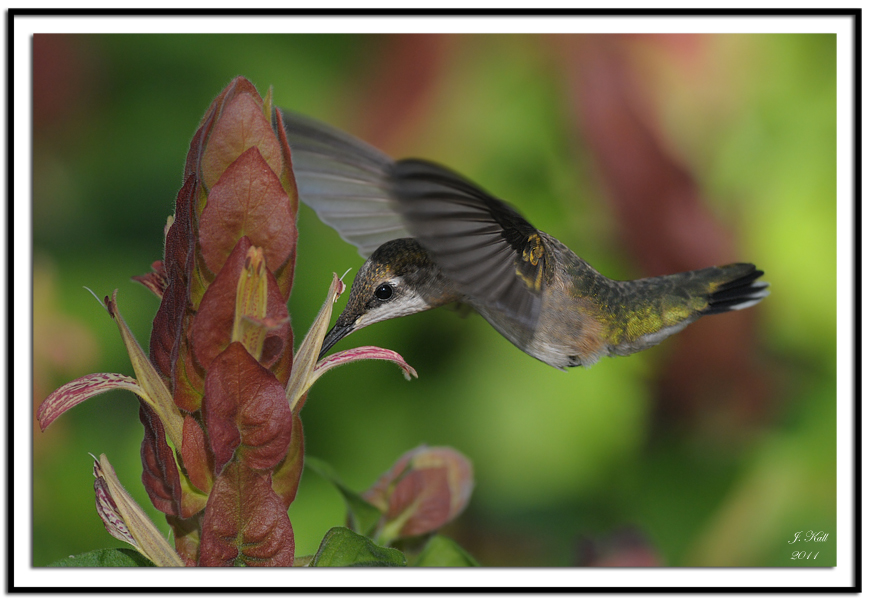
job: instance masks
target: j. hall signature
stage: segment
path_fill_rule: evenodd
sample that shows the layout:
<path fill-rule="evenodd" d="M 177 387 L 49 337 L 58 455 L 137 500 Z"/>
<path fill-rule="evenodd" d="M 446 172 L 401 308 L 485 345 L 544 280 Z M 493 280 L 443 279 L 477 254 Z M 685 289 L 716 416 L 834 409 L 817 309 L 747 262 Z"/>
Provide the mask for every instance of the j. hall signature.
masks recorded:
<path fill-rule="evenodd" d="M 823 531 L 816 531 L 808 530 L 795 532 L 794 538 L 786 543 L 790 544 L 794 544 L 798 542 L 826 542 L 829 534 Z M 820 552 L 804 551 L 796 551 L 791 554 L 791 560 L 815 560 Z"/>
<path fill-rule="evenodd" d="M 799 531 L 794 534 L 794 539 L 788 542 L 790 545 L 800 541 L 807 542 L 826 542 L 829 534 L 822 531 L 816 531 L 808 530 L 807 532 Z"/>

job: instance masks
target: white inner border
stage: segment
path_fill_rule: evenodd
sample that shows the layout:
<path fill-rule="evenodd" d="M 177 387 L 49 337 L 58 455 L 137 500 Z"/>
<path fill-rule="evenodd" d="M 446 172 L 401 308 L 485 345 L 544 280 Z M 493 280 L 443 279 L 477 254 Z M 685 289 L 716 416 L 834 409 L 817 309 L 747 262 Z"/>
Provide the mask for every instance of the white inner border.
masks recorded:
<path fill-rule="evenodd" d="M 14 17 L 14 78 L 10 92 L 14 103 L 14 190 L 9 200 L 16 208 L 11 228 L 14 238 L 14 278 L 9 281 L 15 312 L 11 324 L 14 337 L 13 390 L 15 438 L 14 481 L 9 481 L 15 500 L 13 573 L 15 586 L 172 586 L 193 588 L 266 586 L 515 587 L 660 586 L 846 587 L 854 581 L 853 477 L 854 370 L 854 170 L 854 128 L 853 31 L 850 17 L 694 17 L 511 16 L 471 17 L 296 17 L 292 16 L 170 17 L 81 17 Z M 837 37 L 837 145 L 838 159 L 837 262 L 838 438 L 837 567 L 832 569 L 791 568 L 771 569 L 593 569 L 417 569 L 372 570 L 265 569 L 250 577 L 251 570 L 163 570 L 157 575 L 151 570 L 115 570 L 68 569 L 48 572 L 31 568 L 31 420 L 31 230 L 31 75 L 32 69 L 31 38 L 34 33 L 152 33 L 164 33 L 437 33 L 835 33 Z M 0 454 L 6 455 L 6 444 L 0 444 Z"/>

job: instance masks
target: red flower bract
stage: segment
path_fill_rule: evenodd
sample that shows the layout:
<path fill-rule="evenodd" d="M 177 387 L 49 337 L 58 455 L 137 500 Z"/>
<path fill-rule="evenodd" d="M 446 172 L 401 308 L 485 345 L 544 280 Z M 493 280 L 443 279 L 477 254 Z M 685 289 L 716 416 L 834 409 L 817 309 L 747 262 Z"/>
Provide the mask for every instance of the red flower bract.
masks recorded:
<path fill-rule="evenodd" d="M 177 198 L 175 216 L 167 230 L 163 263 L 155 263 L 154 274 L 136 279 L 163 294 L 151 337 L 151 359 L 171 391 L 175 404 L 184 417 L 182 448 L 170 449 L 159 423 L 143 406 L 142 417 L 146 432 L 142 447 L 143 481 L 155 505 L 168 515 L 182 517 L 168 520 L 176 531 L 177 549 L 189 564 L 292 564 L 293 537 L 286 511 L 287 498 L 293 498 L 301 470 L 302 429 L 288 404 L 284 389 L 291 369 L 293 339 L 286 307 L 295 264 L 297 196 L 280 117 L 246 79 L 236 78 L 212 104 L 192 140 L 186 164 L 186 178 Z M 192 523 L 201 523 L 201 546 L 189 530 Z M 290 448 L 297 465 L 286 463 Z M 257 541 L 256 553 L 247 546 Z"/>

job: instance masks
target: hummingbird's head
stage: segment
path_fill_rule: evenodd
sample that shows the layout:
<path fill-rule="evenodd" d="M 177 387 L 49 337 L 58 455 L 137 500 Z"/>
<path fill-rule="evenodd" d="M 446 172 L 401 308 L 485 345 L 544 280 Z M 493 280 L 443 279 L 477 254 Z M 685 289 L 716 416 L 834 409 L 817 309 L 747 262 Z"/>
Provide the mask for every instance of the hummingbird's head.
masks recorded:
<path fill-rule="evenodd" d="M 347 305 L 325 337 L 320 351 L 320 358 L 337 342 L 351 333 L 374 323 L 419 312 L 460 300 L 459 296 L 454 287 L 444 276 L 420 244 L 410 237 L 388 241 L 380 246 L 366 261 L 358 272 L 351 287 Z"/>

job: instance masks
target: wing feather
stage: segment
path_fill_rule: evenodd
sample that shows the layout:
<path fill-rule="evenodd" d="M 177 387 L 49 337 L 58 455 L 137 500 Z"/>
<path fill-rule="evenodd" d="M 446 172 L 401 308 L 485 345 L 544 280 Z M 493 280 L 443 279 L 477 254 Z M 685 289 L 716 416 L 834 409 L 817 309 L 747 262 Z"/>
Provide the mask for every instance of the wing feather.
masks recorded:
<path fill-rule="evenodd" d="M 461 291 L 483 305 L 507 314 L 532 330 L 539 317 L 543 278 L 537 272 L 546 268 L 546 258 L 535 256 L 534 264 L 529 263 L 529 244 L 536 240 L 541 243 L 537 230 L 514 209 L 505 203 L 494 198 L 464 178 L 436 164 L 418 160 L 404 160 L 397 162 L 395 192 L 406 225 L 414 237 L 423 245 L 446 274 L 457 283 Z"/>
<path fill-rule="evenodd" d="M 344 240 L 354 245 L 363 257 L 367 257 L 382 244 L 393 239 L 411 237 L 391 197 L 391 181 L 395 163 L 390 158 L 373 147 L 345 133 L 313 119 L 285 110 L 282 115 L 291 151 L 291 157 L 300 200 L 314 210 L 322 221 L 335 229 Z"/>

